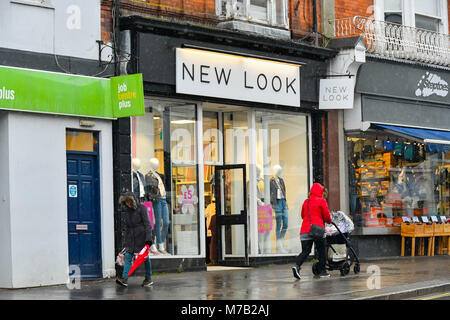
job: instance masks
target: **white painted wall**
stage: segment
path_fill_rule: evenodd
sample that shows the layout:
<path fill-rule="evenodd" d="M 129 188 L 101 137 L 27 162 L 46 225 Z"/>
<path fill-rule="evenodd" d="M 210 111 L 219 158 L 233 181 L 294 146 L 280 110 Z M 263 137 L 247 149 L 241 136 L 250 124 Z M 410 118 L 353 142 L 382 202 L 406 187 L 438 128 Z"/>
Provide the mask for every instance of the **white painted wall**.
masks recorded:
<path fill-rule="evenodd" d="M 8 113 L 0 111 L 0 256 L 2 257 L 0 260 L 0 287 L 11 287 L 12 282 L 11 279 L 11 245 L 10 222 L 10 218 L 9 211 L 10 213 L 9 172 L 9 159 L 8 148 L 9 144 L 8 125 Z"/>
<path fill-rule="evenodd" d="M 11 262 L 12 278 L 10 287 L 14 288 L 61 284 L 66 283 L 68 278 L 68 251 L 66 171 L 66 147 L 65 138 L 66 128 L 80 129 L 79 118 L 16 112 L 9 112 L 8 117 L 9 128 L 8 132 L 10 144 L 9 148 L 10 200 L 10 208 L 9 213 L 11 220 L 10 228 L 12 257 Z M 96 120 L 93 130 L 100 131 L 100 179 L 101 199 L 102 247 L 103 277 L 115 276 L 114 259 L 113 177 L 112 150 L 112 125 L 109 120 Z M 0 274 L 0 283 L 8 284 L 8 279 L 2 279 L 6 275 Z"/>
<path fill-rule="evenodd" d="M 101 17 L 100 0 L 45 0 L 43 4 L 38 0 L 0 0 L 0 30 L 2 30 L 0 40 L 0 47 L 37 52 L 69 56 L 90 59 L 98 59 L 98 47 L 96 40 L 101 40 Z"/>

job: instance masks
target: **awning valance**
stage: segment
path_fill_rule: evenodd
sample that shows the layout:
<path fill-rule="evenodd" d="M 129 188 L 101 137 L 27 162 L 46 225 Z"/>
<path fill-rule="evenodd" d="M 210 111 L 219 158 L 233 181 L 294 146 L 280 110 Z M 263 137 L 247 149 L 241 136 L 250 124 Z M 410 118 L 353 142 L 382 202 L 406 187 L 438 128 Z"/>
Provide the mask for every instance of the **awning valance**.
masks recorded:
<path fill-rule="evenodd" d="M 406 127 L 387 125 L 376 124 L 372 126 L 375 128 L 379 128 L 383 130 L 388 131 L 392 133 L 398 133 L 404 136 L 408 136 L 413 138 L 422 140 L 428 147 L 429 151 L 442 151 L 446 152 L 450 151 L 450 131 L 446 131 L 425 129 Z"/>

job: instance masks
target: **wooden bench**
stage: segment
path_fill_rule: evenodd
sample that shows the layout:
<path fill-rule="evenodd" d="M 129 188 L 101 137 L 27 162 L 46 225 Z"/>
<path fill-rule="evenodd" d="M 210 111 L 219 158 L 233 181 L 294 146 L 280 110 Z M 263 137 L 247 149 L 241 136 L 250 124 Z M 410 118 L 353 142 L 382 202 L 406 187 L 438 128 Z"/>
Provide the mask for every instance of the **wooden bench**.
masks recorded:
<path fill-rule="evenodd" d="M 420 238 L 418 254 L 420 255 L 424 255 L 424 248 L 425 238 L 428 238 L 428 250 L 427 255 L 429 256 L 434 255 L 433 249 L 434 237 L 434 229 L 433 225 L 421 224 L 414 223 L 410 224 L 406 223 L 401 223 L 401 235 L 402 239 L 401 248 L 401 256 L 404 256 L 405 252 L 405 238 L 411 237 L 412 239 L 411 256 L 415 257 L 415 242 L 416 238 Z"/>
<path fill-rule="evenodd" d="M 445 254 L 450 255 L 450 224 L 434 224 L 434 239 L 433 243 L 437 238 L 438 245 L 437 252 L 438 254 L 442 254 L 447 253 Z M 434 249 L 434 242 L 433 244 L 433 251 Z"/>

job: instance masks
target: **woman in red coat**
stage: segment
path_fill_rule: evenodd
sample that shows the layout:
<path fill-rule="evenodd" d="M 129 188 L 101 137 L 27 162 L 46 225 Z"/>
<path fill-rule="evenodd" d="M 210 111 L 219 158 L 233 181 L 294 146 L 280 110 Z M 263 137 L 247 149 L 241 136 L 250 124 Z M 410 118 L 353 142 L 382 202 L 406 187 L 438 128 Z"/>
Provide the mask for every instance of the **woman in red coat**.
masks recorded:
<path fill-rule="evenodd" d="M 301 215 L 303 220 L 300 232 L 300 238 L 302 247 L 302 251 L 299 255 L 296 262 L 296 266 L 292 268 L 294 276 L 300 280 L 300 272 L 301 266 L 311 252 L 312 246 L 314 243 L 318 252 L 320 277 L 328 277 L 330 276 L 325 267 L 326 261 L 326 249 L 325 236 L 320 239 L 314 239 L 309 235 L 311 224 L 315 224 L 325 228 L 324 222 L 331 223 L 331 218 L 329 209 L 325 198 L 323 198 L 324 188 L 320 183 L 314 183 L 311 189 L 309 198 L 304 201 L 302 208 Z M 308 204 L 309 206 L 309 215 L 308 212 Z"/>

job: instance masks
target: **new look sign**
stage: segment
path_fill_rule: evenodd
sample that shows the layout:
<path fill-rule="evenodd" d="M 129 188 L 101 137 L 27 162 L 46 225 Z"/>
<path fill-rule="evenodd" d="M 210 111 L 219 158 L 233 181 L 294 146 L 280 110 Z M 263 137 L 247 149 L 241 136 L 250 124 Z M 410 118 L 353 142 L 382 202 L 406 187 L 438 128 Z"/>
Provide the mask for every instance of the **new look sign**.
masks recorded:
<path fill-rule="evenodd" d="M 353 109 L 354 89 L 354 80 L 350 79 L 320 79 L 319 102 L 319 109 Z"/>
<path fill-rule="evenodd" d="M 273 104 L 300 107 L 300 65 L 239 56 L 193 49 L 176 48 L 176 89 L 177 93 L 196 95 Z"/>

